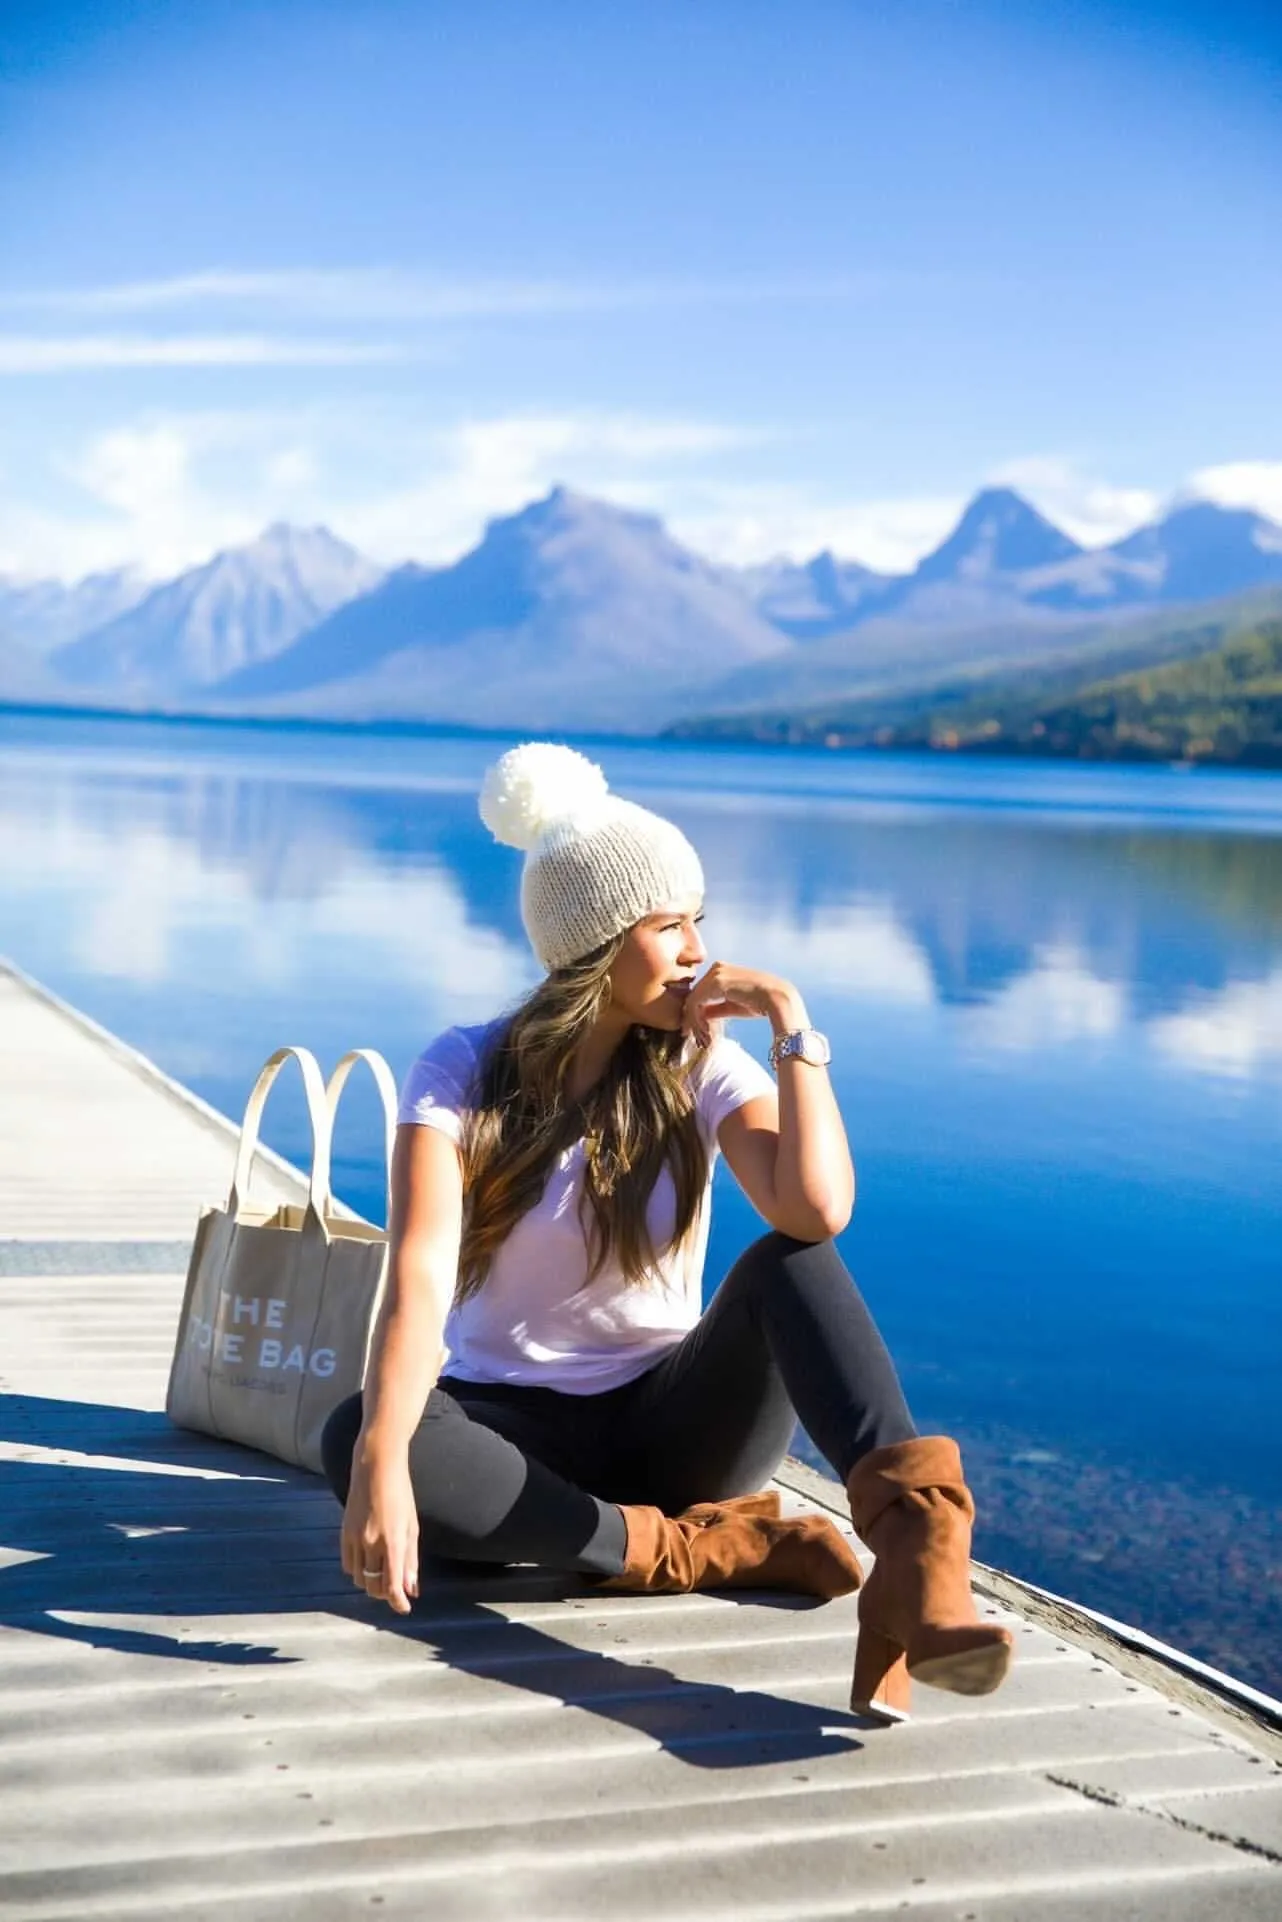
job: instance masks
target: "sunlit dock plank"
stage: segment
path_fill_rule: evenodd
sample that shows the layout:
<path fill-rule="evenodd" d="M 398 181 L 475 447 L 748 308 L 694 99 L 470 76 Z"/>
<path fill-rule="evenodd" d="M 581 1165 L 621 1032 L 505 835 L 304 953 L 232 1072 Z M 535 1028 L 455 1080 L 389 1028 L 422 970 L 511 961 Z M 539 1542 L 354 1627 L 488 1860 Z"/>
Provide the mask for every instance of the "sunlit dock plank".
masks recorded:
<path fill-rule="evenodd" d="M 1247 1691 L 1221 1702 L 1191 1674 L 1008 1578 L 977 1570 L 977 1586 L 1017 1632 L 1019 1662 L 1006 1689 L 982 1702 L 918 1690 L 914 1722 L 892 1731 L 861 1727 L 846 1711 L 856 1600 L 813 1606 L 788 1597 L 609 1597 L 530 1569 L 432 1581 L 408 1624 L 356 1596 L 336 1566 L 336 1506 L 316 1480 L 262 1457 L 172 1429 L 161 1411 L 186 1243 L 200 1203 L 226 1191 L 234 1129 L 131 1052 L 15 974 L 0 975 L 0 1913 L 45 1922 L 124 1918 L 518 1917 L 816 1918 L 899 1914 L 993 1922 L 1266 1917 L 1282 1914 L 1282 1782 L 1276 1721 Z M 782 1477 L 789 1501 L 839 1502 L 839 1492 L 798 1466 Z M 301 1193 L 301 1176 L 273 1159 L 267 1178 L 288 1199 Z"/>

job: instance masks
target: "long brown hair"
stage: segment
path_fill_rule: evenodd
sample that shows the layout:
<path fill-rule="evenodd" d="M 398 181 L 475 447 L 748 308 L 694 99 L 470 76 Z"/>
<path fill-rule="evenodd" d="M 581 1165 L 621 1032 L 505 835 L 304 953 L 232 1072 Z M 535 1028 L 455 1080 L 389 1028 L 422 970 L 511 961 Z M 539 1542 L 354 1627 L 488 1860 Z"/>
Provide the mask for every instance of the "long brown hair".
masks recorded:
<path fill-rule="evenodd" d="M 585 1139 L 584 1187 L 579 1210 L 588 1239 L 590 1283 L 613 1255 L 628 1284 L 645 1282 L 658 1256 L 646 1219 L 647 1204 L 664 1165 L 670 1169 L 677 1199 L 671 1248 L 680 1245 L 694 1225 L 706 1186 L 709 1163 L 682 1059 L 683 1035 L 632 1025 L 599 1080 L 580 1101 L 571 1101 L 565 1092 L 573 1054 L 611 999 L 610 969 L 625 939 L 622 933 L 571 966 L 551 971 L 489 1040 L 464 1122 L 464 1217 L 455 1300 L 461 1302 L 482 1288 L 493 1256 L 515 1224 L 539 1200 L 558 1155 L 581 1136 Z"/>

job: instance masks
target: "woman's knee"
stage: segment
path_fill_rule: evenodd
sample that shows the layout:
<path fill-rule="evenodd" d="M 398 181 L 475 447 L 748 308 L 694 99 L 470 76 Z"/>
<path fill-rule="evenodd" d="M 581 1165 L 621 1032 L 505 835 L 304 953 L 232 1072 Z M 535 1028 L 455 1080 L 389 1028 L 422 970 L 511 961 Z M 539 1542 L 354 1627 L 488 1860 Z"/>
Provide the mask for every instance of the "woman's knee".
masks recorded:
<path fill-rule="evenodd" d="M 350 1483 L 353 1454 L 363 1417 L 363 1396 L 358 1392 L 338 1404 L 327 1419 L 321 1436 L 321 1452 L 323 1472 L 339 1501 L 345 1505 Z"/>
<path fill-rule="evenodd" d="M 749 1244 L 740 1254 L 728 1272 L 723 1284 L 748 1289 L 763 1285 L 777 1286 L 780 1280 L 811 1278 L 817 1273 L 827 1271 L 849 1283 L 851 1278 L 831 1237 L 815 1242 L 803 1241 L 772 1228 Z"/>

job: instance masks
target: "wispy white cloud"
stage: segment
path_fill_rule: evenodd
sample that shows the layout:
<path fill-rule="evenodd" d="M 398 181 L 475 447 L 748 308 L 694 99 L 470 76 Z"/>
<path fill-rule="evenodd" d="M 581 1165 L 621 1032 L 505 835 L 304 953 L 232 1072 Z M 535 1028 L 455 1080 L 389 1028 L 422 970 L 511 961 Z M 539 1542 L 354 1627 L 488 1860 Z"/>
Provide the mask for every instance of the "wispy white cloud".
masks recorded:
<path fill-rule="evenodd" d="M 436 563 L 451 560 L 473 543 L 489 517 L 515 511 L 559 481 L 621 501 L 651 493 L 661 499 L 671 490 L 672 467 L 726 454 L 762 438 L 752 431 L 705 421 L 619 413 L 569 412 L 519 414 L 464 420 L 430 437 L 419 472 L 405 484 L 345 505 L 341 523 L 356 543 L 383 560 L 406 555 Z"/>
<path fill-rule="evenodd" d="M 854 499 L 815 483 L 753 480 L 750 472 L 796 452 L 793 433 L 738 422 L 593 408 L 524 410 L 442 420 L 414 407 L 330 397 L 296 405 L 148 411 L 35 457 L 12 441 L 0 487 L 0 572 L 48 572 L 66 578 L 128 562 L 157 577 L 208 558 L 218 548 L 251 538 L 271 520 L 323 522 L 382 562 L 449 563 L 475 543 L 489 518 L 515 511 L 559 483 L 661 516 L 678 540 L 714 560 L 741 566 L 782 556 L 801 561 L 824 549 L 893 573 L 908 570 L 949 532 L 966 501 L 963 493 L 927 492 Z M 986 476 L 1023 487 L 1051 516 L 1079 536 L 1115 537 L 1160 509 L 1156 494 L 1084 479 L 1068 464 L 1040 456 L 1012 462 Z M 1269 463 L 1247 463 L 1254 482 L 1268 479 Z"/>
<path fill-rule="evenodd" d="M 649 479 L 662 500 L 688 467 L 725 457 L 762 438 L 751 430 L 704 420 L 605 412 L 527 413 L 465 419 L 444 426 L 382 411 L 315 408 L 157 413 L 91 436 L 50 464 L 71 498 L 65 515 L 31 506 L 15 479 L 0 494 L 0 572 L 47 572 L 67 578 L 130 561 L 157 578 L 206 559 L 217 549 L 250 539 L 273 519 L 325 523 L 379 560 L 448 562 L 474 544 L 489 517 L 517 510 L 559 481 L 624 501 Z"/>
<path fill-rule="evenodd" d="M 263 522 L 252 496 L 256 493 L 252 472 L 246 472 L 244 494 L 213 488 L 201 477 L 200 462 L 217 444 L 199 422 L 170 421 L 136 429 L 123 429 L 97 436 L 67 468 L 68 475 L 95 506 L 95 519 L 80 526 L 81 537 L 101 542 L 104 535 L 127 547 L 148 573 L 160 577 L 178 571 L 218 549 L 253 538 Z"/>
<path fill-rule="evenodd" d="M 675 502 L 666 503 L 673 532 L 695 549 L 729 565 L 746 566 L 778 558 L 806 560 L 824 549 L 887 572 L 905 571 L 944 537 L 964 507 L 964 496 L 947 494 L 847 500 L 825 498 L 817 491 L 798 486 L 756 484 L 713 478 L 681 491 Z M 636 489 L 635 498 L 660 510 L 665 504 L 651 491 Z"/>
<path fill-rule="evenodd" d="M 0 297 L 0 309 L 96 314 L 240 308 L 331 320 L 402 321 L 448 321 L 662 307 L 752 304 L 781 301 L 826 301 L 870 298 L 889 284 L 887 275 L 872 272 L 811 279 L 661 280 L 576 281 L 552 279 L 456 278 L 394 268 L 264 271 L 209 270 L 157 279 L 76 288 L 13 290 Z"/>
<path fill-rule="evenodd" d="M 312 519 L 318 491 L 314 447 L 283 417 L 209 413 L 152 417 L 94 435 L 50 459 L 50 472 L 66 501 L 66 508 L 37 504 L 26 495 L 16 472 L 0 490 L 0 573 L 76 578 L 129 563 L 153 578 L 163 578 L 210 557 L 216 550 L 253 539 L 274 518 Z"/>
<path fill-rule="evenodd" d="M 1254 460 L 1220 464 L 1199 470 L 1190 477 L 1183 492 L 1186 496 L 1211 500 L 1225 507 L 1252 509 L 1282 526 L 1282 461 Z"/>
<path fill-rule="evenodd" d="M 405 357 L 402 349 L 390 344 L 280 338 L 264 335 L 230 334 L 225 335 L 152 337 L 109 335 L 47 337 L 0 334 L 0 375 L 52 374 L 120 369 L 283 366 L 335 366 L 383 362 Z"/>

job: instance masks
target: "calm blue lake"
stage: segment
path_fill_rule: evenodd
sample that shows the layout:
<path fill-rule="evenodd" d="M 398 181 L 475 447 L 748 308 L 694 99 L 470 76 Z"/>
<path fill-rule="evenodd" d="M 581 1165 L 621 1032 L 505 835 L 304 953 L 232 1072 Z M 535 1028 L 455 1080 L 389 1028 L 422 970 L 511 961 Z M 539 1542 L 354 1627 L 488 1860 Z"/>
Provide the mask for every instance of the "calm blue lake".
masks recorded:
<path fill-rule="evenodd" d="M 676 818 L 700 848 L 710 883 L 705 931 L 711 951 L 792 977 L 835 1046 L 833 1070 L 859 1167 L 861 1198 L 842 1246 L 895 1354 L 920 1428 L 960 1436 L 981 1507 L 976 1556 L 1136 1623 L 1276 1692 L 1282 1684 L 1279 1578 L 1282 1567 L 1282 780 L 1258 775 L 604 743 L 591 749 L 619 790 Z M 507 741 L 8 717 L 0 721 L 0 950 L 235 1116 L 262 1058 L 283 1041 L 305 1042 L 327 1063 L 354 1043 L 381 1048 L 398 1073 L 438 1029 L 494 1014 L 536 977 L 517 914 L 518 855 L 494 845 L 474 809 L 480 773 Z M 355 1088 L 340 1131 L 339 1191 L 365 1211 L 382 1211 L 374 1107 Z M 709 1287 L 759 1225 L 732 1183 L 721 1180 L 713 1219 Z M 302 1109 L 291 1088 L 269 1112 L 268 1139 L 293 1159 L 306 1158 Z M 765 1027 L 741 1021 L 732 1031 L 764 1057 Z"/>

